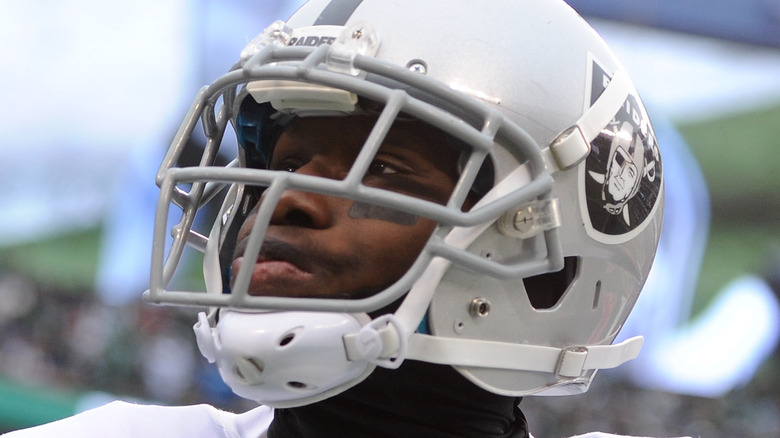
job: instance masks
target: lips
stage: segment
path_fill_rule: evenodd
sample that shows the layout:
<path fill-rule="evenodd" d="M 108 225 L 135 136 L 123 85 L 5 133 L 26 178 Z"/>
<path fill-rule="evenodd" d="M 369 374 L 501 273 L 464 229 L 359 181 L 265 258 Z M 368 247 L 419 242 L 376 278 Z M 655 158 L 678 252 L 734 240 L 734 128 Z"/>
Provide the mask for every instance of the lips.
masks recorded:
<path fill-rule="evenodd" d="M 305 285 L 313 277 L 312 270 L 312 262 L 310 256 L 289 243 L 277 239 L 269 238 L 263 244 L 259 255 L 252 269 L 249 291 L 250 295 L 279 296 L 296 296 L 306 294 Z M 245 260 L 243 256 L 246 246 L 246 240 L 242 240 L 236 248 L 235 257 L 232 263 L 232 270 L 235 277 Z"/>

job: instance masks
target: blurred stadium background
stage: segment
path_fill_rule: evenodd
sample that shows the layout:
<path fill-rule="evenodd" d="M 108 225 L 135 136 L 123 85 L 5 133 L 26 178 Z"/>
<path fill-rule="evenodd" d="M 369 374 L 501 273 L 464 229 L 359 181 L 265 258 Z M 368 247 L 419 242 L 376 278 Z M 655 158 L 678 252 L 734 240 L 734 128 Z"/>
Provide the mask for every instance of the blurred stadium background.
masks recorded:
<path fill-rule="evenodd" d="M 146 284 L 151 233 L 151 212 L 156 200 L 153 176 L 160 157 L 197 88 L 227 70 L 244 44 L 269 22 L 287 16 L 301 1 L 289 1 L 143 0 L 132 2 L 82 0 L 41 3 L 0 0 L 0 114 L 0 432 L 54 420 L 115 398 L 173 404 L 207 402 L 238 411 L 252 406 L 232 396 L 208 365 L 197 356 L 189 327 L 195 318 L 191 311 L 150 307 L 139 302 Z M 717 306 L 736 280 L 755 277 L 776 288 L 780 267 L 780 190 L 777 159 L 780 146 L 780 3 L 774 0 L 712 1 L 573 0 L 569 1 L 602 33 L 624 62 L 652 113 L 663 149 L 665 137 L 683 158 L 691 155 L 699 165 L 679 166 L 692 183 L 681 203 L 698 206 L 689 225 L 702 241 L 673 243 L 668 251 L 694 280 L 676 290 L 672 325 L 661 327 L 650 316 L 635 325 L 660 337 L 689 335 L 688 328 L 714 321 L 738 335 L 692 344 L 730 357 L 738 354 L 735 345 L 751 343 L 750 335 L 763 336 L 741 375 L 718 379 L 717 389 L 677 385 L 665 374 L 638 366 L 627 372 L 602 372 L 588 394 L 563 399 L 531 398 L 522 403 L 537 437 L 567 436 L 594 430 L 652 436 L 780 437 L 780 360 L 776 354 L 777 324 L 758 327 L 757 319 L 745 321 Z M 758 310 L 777 305 L 770 297 Z"/>

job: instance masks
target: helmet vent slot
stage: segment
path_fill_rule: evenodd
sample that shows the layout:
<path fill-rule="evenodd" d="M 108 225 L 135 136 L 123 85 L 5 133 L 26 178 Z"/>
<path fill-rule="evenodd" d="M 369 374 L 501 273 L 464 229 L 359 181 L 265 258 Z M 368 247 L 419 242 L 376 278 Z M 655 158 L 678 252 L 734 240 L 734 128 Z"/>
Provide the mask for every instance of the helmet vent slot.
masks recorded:
<path fill-rule="evenodd" d="M 564 268 L 557 272 L 547 273 L 522 279 L 530 302 L 533 307 L 538 310 L 549 309 L 558 304 L 566 291 L 576 276 L 578 261 L 577 257 L 564 257 Z"/>
<path fill-rule="evenodd" d="M 285 347 L 289 345 L 293 342 L 296 337 L 296 333 L 294 331 L 286 334 L 279 339 L 278 343 L 279 347 Z"/>
<path fill-rule="evenodd" d="M 602 286 L 601 280 L 597 281 L 595 287 L 593 303 L 592 308 L 593 310 L 597 309 L 599 304 L 601 291 L 601 284 Z"/>
<path fill-rule="evenodd" d="M 259 384 L 262 380 L 262 376 L 265 370 L 264 362 L 260 358 L 246 357 L 237 359 L 237 360 L 233 369 L 233 374 L 245 384 Z"/>
<path fill-rule="evenodd" d="M 297 381 L 289 381 L 288 383 L 287 381 L 287 386 L 293 389 L 302 390 L 309 389 L 309 385 L 305 383 Z"/>

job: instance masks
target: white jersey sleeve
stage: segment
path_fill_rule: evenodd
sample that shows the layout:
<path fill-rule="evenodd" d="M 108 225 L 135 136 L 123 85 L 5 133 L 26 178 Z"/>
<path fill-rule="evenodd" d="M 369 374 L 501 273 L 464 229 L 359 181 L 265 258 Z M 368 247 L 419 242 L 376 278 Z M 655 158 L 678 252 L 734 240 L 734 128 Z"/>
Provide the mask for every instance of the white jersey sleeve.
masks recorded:
<path fill-rule="evenodd" d="M 118 401 L 58 421 L 35 427 L 12 432 L 1 437 L 6 438 L 83 438 L 88 437 L 115 438 L 141 438 L 154 437 L 179 438 L 266 438 L 268 429 L 273 417 L 272 409 L 262 406 L 241 414 L 225 412 L 208 405 L 199 405 L 176 407 L 134 404 Z M 592 432 L 570 438 L 640 438 L 597 432 Z"/>
<path fill-rule="evenodd" d="M 272 409 L 262 406 L 241 414 L 225 412 L 208 405 L 198 405 L 178 407 L 133 404 L 118 401 L 51 423 L 6 434 L 2 438 L 65 438 L 88 437 L 123 438 L 159 437 L 174 438 L 264 438 L 273 416 Z"/>
<path fill-rule="evenodd" d="M 601 432 L 591 432 L 586 434 L 574 436 L 569 438 L 650 438 L 648 437 L 642 437 L 630 436 L 618 435 Z M 691 438 L 689 437 L 679 437 L 682 438 Z"/>

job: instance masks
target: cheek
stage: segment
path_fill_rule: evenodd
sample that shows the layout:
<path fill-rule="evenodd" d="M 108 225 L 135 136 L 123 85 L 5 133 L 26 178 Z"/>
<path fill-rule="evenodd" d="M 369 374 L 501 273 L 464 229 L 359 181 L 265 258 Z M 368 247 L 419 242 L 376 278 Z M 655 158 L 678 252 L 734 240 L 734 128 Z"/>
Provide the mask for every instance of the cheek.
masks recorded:
<path fill-rule="evenodd" d="M 251 230 L 251 223 L 253 222 L 255 215 L 251 214 L 245 218 L 239 229 L 238 233 L 236 236 L 236 244 L 242 240 L 248 236 Z"/>
<path fill-rule="evenodd" d="M 244 239 L 251 233 L 256 216 L 256 212 L 257 208 L 254 208 L 250 213 L 244 220 L 240 227 L 234 243 L 240 242 Z"/>
<path fill-rule="evenodd" d="M 246 237 L 250 233 L 256 216 L 259 209 L 261 205 L 261 201 L 257 200 L 244 218 L 240 226 L 237 238 L 240 239 Z"/>
<path fill-rule="evenodd" d="M 417 258 L 424 247 L 435 227 L 436 223 L 427 219 L 420 218 L 412 225 L 403 225 L 384 223 L 380 226 L 374 226 L 369 232 L 371 243 L 366 246 L 374 253 L 375 269 L 390 271 L 396 276 L 403 275 Z"/>

